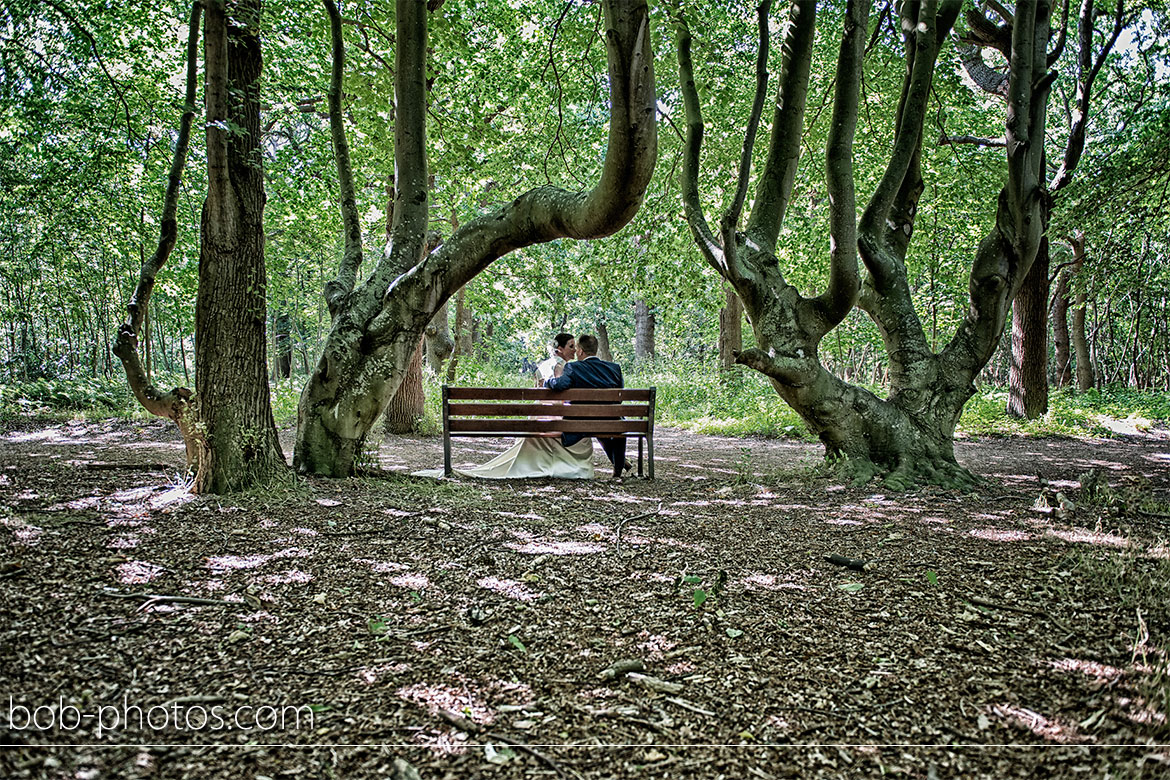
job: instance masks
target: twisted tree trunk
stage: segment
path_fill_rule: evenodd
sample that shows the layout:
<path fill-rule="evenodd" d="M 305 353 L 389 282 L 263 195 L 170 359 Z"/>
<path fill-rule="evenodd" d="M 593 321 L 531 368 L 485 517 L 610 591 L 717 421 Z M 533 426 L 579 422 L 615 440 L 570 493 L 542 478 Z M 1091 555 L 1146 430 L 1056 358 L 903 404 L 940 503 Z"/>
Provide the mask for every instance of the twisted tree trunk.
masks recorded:
<path fill-rule="evenodd" d="M 1011 36 L 1011 68 L 1008 87 L 1007 184 L 999 194 L 996 224 L 980 245 L 971 269 L 970 304 L 965 321 L 940 353 L 932 351 L 914 307 L 904 264 L 924 183 L 919 158 L 931 86 L 939 51 L 961 7 L 958 0 L 901 4 L 907 65 L 890 158 L 859 222 L 856 215 L 853 146 L 869 6 L 864 0 L 849 0 L 841 37 L 826 158 L 831 244 L 825 293 L 809 299 L 785 281 L 775 251 L 798 162 L 815 24 L 815 3 L 791 3 L 768 154 L 745 229 L 738 227 L 749 183 L 753 145 L 766 91 L 770 2 L 760 4 L 757 90 L 744 142 L 736 193 L 714 232 L 700 207 L 698 168 L 703 129 L 686 22 L 680 19 L 678 49 L 687 121 L 683 195 L 687 221 L 706 260 L 737 290 L 752 325 L 758 347 L 739 354 L 737 361 L 765 374 L 850 476 L 860 482 L 882 474 L 888 487 L 903 488 L 920 481 L 968 485 L 974 478 L 955 460 L 952 437 L 961 410 L 974 391 L 974 379 L 993 354 L 1004 327 L 1009 304 L 1035 258 L 1043 232 L 1042 154 L 1047 96 L 1052 77 L 1046 63 L 1050 5 L 1043 0 L 1018 5 Z M 889 361 L 890 395 L 884 399 L 831 375 L 818 360 L 819 342 L 848 315 L 855 302 L 874 320 L 882 336 Z M 859 254 L 866 273 L 863 281 L 857 261 Z"/>
<path fill-rule="evenodd" d="M 570 192 L 550 186 L 534 188 L 506 205 L 459 227 L 444 244 L 421 260 L 429 211 L 427 156 L 425 146 L 427 5 L 415 0 L 398 0 L 396 18 L 395 83 L 395 158 L 397 187 L 392 238 L 377 266 L 359 288 L 354 285 L 361 258 L 360 225 L 347 172 L 342 175 L 342 209 L 347 245 L 337 277 L 325 287 L 333 323 L 320 359 L 300 399 L 295 464 L 303 472 L 337 476 L 349 475 L 367 432 L 401 382 L 421 335 L 442 303 L 496 259 L 518 248 L 559 238 L 597 238 L 614 233 L 634 217 L 649 183 L 656 156 L 655 98 L 648 13 L 645 0 L 603 0 L 610 112 L 608 147 L 599 181 L 590 192 Z M 340 16 L 331 0 L 324 0 L 330 11 L 335 55 L 330 92 L 330 117 L 339 172 L 350 167 L 340 108 L 340 86 L 343 63 Z"/>

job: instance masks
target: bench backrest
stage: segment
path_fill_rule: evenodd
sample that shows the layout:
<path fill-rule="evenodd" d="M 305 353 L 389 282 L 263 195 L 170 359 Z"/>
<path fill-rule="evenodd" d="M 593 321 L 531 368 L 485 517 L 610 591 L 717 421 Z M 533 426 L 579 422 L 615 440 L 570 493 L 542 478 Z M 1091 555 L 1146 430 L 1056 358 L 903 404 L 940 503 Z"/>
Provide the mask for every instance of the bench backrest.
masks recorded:
<path fill-rule="evenodd" d="M 468 436 L 505 433 L 517 435 L 532 435 L 544 433 L 581 433 L 607 435 L 645 436 L 652 433 L 656 388 L 594 389 L 577 389 L 558 392 L 541 388 L 480 388 L 443 386 L 443 417 L 444 433 L 450 436 Z"/>

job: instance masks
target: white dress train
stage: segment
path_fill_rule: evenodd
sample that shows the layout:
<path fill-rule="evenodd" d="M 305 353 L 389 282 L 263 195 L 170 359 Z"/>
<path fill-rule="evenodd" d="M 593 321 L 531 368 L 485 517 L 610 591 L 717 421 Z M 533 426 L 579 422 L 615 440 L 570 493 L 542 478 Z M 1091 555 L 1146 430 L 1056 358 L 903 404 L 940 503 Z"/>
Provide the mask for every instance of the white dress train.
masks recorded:
<path fill-rule="evenodd" d="M 559 437 L 538 436 L 520 438 L 510 448 L 484 464 L 467 469 L 453 469 L 454 473 L 463 476 L 490 479 L 506 479 L 546 477 L 568 479 L 590 479 L 594 478 L 593 453 L 593 441 L 591 437 L 585 437 L 570 447 L 564 447 Z M 442 468 L 412 472 L 416 476 L 439 477 L 444 476 Z"/>

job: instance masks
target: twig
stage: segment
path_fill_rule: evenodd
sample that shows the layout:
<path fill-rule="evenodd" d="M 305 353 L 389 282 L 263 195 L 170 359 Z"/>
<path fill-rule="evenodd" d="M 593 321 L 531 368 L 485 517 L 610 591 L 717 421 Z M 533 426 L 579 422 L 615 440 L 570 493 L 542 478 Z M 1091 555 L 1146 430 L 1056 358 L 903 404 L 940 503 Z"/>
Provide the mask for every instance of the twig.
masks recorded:
<path fill-rule="evenodd" d="M 447 710 L 440 710 L 438 716 L 449 724 L 461 730 L 484 739 L 490 739 L 507 744 L 531 755 L 557 773 L 563 775 L 570 775 L 567 771 L 552 759 L 531 747 L 521 740 L 494 731 L 484 732 L 484 727 L 477 723 L 457 713 Z M 572 772 L 572 777 L 581 778 L 578 773 Z"/>
<path fill-rule="evenodd" d="M 675 697 L 667 696 L 663 699 L 683 709 L 702 715 L 711 717 L 715 717 L 717 713 L 704 709 L 685 700 Z"/>
<path fill-rule="evenodd" d="M 1038 610 L 993 602 L 989 600 L 978 597 L 969 597 L 968 602 L 974 605 L 990 609 L 996 609 L 1046 618 L 1061 630 L 1069 634 L 1074 633 L 1072 629 L 1054 616 L 1050 612 L 1043 610 Z"/>
<path fill-rule="evenodd" d="M 123 470 L 146 471 L 181 471 L 182 467 L 175 465 L 171 465 L 159 463 L 125 463 L 103 462 L 81 462 L 76 465 L 89 470 Z"/>
<path fill-rule="evenodd" d="M 496 732 L 488 732 L 482 737 L 492 739 L 509 745 L 529 754 L 562 776 L 570 776 L 579 780 L 582 776 L 574 770 L 567 770 L 550 757 L 545 755 L 522 741 Z"/>
<path fill-rule="evenodd" d="M 213 605 L 237 607 L 247 607 L 248 605 L 243 602 L 228 601 L 220 599 L 212 599 L 174 595 L 134 593 L 120 593 L 109 590 L 102 590 L 103 594 L 115 598 L 138 599 L 144 602 L 140 609 L 159 603 L 175 603 L 199 605 Z"/>
<path fill-rule="evenodd" d="M 23 567 L 19 567 L 7 572 L 0 573 L 0 580 L 12 578 L 23 575 L 26 571 Z"/>
<path fill-rule="evenodd" d="M 616 528 L 616 534 L 614 552 L 615 556 L 620 554 L 621 534 L 623 525 L 627 522 L 646 519 L 659 514 L 662 508 L 662 504 L 660 501 L 657 509 L 650 512 L 624 518 L 618 521 Z"/>

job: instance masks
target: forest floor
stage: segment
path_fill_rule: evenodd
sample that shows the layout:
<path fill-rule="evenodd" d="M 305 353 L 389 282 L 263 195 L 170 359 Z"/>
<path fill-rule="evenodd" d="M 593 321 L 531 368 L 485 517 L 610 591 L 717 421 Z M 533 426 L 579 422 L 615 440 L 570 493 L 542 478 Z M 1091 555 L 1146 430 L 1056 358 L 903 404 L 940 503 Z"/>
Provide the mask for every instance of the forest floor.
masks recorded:
<path fill-rule="evenodd" d="M 959 460 L 987 480 L 974 494 L 934 489 L 902 494 L 840 486 L 818 469 L 819 446 L 787 440 L 737 439 L 658 431 L 656 481 L 601 477 L 590 482 L 430 480 L 406 474 L 441 464 L 440 440 L 387 437 L 378 454 L 386 473 L 347 480 L 294 479 L 240 496 L 192 498 L 177 479 L 183 449 L 170 427 L 123 421 L 56 423 L 11 420 L 0 426 L 0 744 L 0 777 L 415 777 L 429 778 L 628 777 L 1167 777 L 1170 769 L 1170 432 L 1156 431 L 1105 439 L 1002 438 L 958 442 Z M 508 444 L 500 439 L 455 442 L 456 465 L 479 463 Z M 1109 485 L 1088 496 L 1079 479 L 1096 468 Z M 830 554 L 869 561 L 861 572 L 829 562 Z M 281 751 L 281 744 L 328 746 Z"/>

